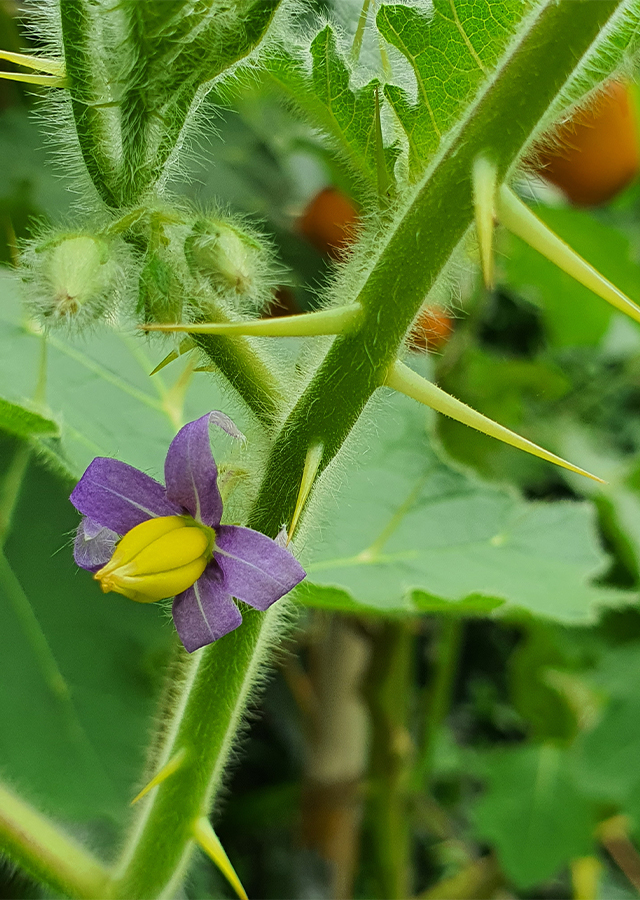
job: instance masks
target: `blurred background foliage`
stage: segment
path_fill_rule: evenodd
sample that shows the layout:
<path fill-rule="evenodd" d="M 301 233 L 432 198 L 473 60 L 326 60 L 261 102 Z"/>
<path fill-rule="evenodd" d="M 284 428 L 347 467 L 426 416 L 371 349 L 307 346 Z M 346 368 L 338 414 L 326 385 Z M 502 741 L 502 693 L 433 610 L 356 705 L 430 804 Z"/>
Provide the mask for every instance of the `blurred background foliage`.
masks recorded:
<path fill-rule="evenodd" d="M 497 288 L 487 292 L 476 275 L 473 246 L 442 299 L 418 322 L 410 340 L 414 362 L 468 404 L 607 479 L 601 488 L 400 400 L 381 402 L 357 439 L 372 446 L 344 477 L 324 514 L 323 538 L 297 596 L 302 611 L 236 759 L 225 806 L 216 812 L 216 829 L 250 896 L 312 898 L 634 897 L 640 888 L 640 607 L 640 331 L 515 238 L 499 233 Z M 196 373 L 187 355 L 149 380 L 166 347 L 103 331 L 81 338 L 44 338 L 26 322 L 13 275 L 21 241 L 47 221 L 63 221 L 74 201 L 73 184 L 61 177 L 36 122 L 37 93 L 0 82 L 0 387 L 0 771 L 25 794 L 96 846 L 113 846 L 125 805 L 139 787 L 142 755 L 173 636 L 166 612 L 102 594 L 73 564 L 70 545 L 77 518 L 67 499 L 74 480 L 94 455 L 116 455 L 155 473 L 177 424 L 220 405 L 242 425 L 245 414 L 210 376 Z M 252 84 L 210 104 L 192 167 L 172 187 L 203 205 L 220 202 L 273 236 L 286 275 L 269 314 L 310 310 L 358 219 L 356 191 L 320 138 L 293 114 L 271 83 Z M 633 299 L 640 303 L 640 183 L 634 181 L 605 204 L 582 209 L 529 175 L 522 183 L 544 220 Z M 191 898 L 229 897 L 229 887 L 203 860 L 185 889 Z M 17 51 L 25 46 L 11 3 L 0 4 L 0 46 Z M 0 870 L 0 897 L 43 897 L 40 889 L 6 867 Z M 35 399 L 32 418 L 23 412 L 28 397 Z"/>

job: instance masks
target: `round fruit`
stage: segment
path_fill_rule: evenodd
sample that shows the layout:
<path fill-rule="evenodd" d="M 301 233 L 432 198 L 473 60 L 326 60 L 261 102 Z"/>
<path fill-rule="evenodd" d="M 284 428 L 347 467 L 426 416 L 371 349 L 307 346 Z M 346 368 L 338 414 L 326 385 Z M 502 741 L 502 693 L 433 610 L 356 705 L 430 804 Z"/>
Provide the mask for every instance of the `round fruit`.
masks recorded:
<path fill-rule="evenodd" d="M 553 134 L 554 146 L 538 151 L 535 170 L 562 190 L 575 205 L 590 206 L 605 203 L 630 183 L 640 169 L 640 155 L 637 120 L 629 85 L 621 82 L 612 81 L 590 106 L 576 111 L 570 120 L 558 127 Z"/>
<path fill-rule="evenodd" d="M 355 230 L 359 222 L 359 215 L 350 199 L 338 190 L 331 186 L 320 191 L 308 204 L 298 223 L 300 232 L 320 251 L 329 255 L 335 259 L 339 259 L 354 238 Z"/>
<path fill-rule="evenodd" d="M 409 347 L 414 350 L 426 350 L 432 352 L 441 349 L 448 340 L 453 330 L 453 319 L 445 308 L 435 305 L 423 309 L 419 315 L 410 333 L 409 340 Z"/>

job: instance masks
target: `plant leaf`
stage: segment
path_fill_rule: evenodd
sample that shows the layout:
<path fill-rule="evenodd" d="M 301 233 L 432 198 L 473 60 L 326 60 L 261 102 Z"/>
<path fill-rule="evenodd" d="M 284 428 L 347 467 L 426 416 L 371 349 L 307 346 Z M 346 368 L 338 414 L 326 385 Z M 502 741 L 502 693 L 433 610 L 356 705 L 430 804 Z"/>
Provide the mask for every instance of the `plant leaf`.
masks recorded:
<path fill-rule="evenodd" d="M 593 507 L 585 503 L 527 503 L 513 494 L 481 482 L 447 465 L 435 452 L 426 433 L 424 413 L 402 397 L 378 414 L 376 445 L 364 454 L 364 464 L 352 474 L 340 493 L 341 517 L 324 529 L 324 540 L 307 566 L 308 578 L 296 590 L 296 596 L 309 605 L 354 611 L 400 614 L 439 612 L 474 615 L 517 608 L 562 622 L 585 623 L 593 620 L 598 606 L 632 602 L 633 595 L 592 586 L 591 579 L 606 567 L 606 558 L 598 544 Z"/>
<path fill-rule="evenodd" d="M 58 436 L 58 425 L 52 420 L 43 416 L 39 413 L 32 410 L 27 406 L 8 402 L 0 397 L 0 428 L 18 437 L 27 438 L 31 436 Z"/>
<path fill-rule="evenodd" d="M 528 888 L 553 876 L 572 859 L 590 854 L 593 850 L 593 829 L 596 823 L 595 810 L 577 785 L 568 752 L 548 743 L 536 746 L 524 746 L 488 754 L 485 759 L 488 782 L 487 791 L 476 805 L 472 815 L 478 836 L 493 843 L 505 874 L 520 888 Z"/>
<path fill-rule="evenodd" d="M 506 0 L 480 0 L 474 3 L 467 0 L 435 0 L 430 7 L 418 8 L 402 5 L 382 5 L 375 20 L 382 36 L 405 56 L 411 67 L 416 80 L 417 102 L 412 101 L 406 88 L 391 84 L 385 86 L 385 94 L 405 132 L 409 143 L 410 172 L 416 177 L 436 151 L 441 139 L 454 125 L 459 114 L 496 64 L 515 30 L 534 4 L 529 1 L 515 4 Z"/>
<path fill-rule="evenodd" d="M 47 339 L 46 403 L 60 426 L 59 436 L 42 432 L 34 436 L 37 445 L 51 461 L 72 478 L 78 478 L 94 456 L 113 456 L 160 477 L 168 444 L 181 425 L 215 408 L 223 408 L 243 427 L 246 414 L 218 390 L 208 375 L 195 375 L 188 386 L 182 383 L 182 369 L 168 369 L 168 377 L 178 379 L 173 384 L 163 379 L 164 372 L 150 379 L 149 374 L 164 353 L 160 348 L 151 355 L 138 338 L 105 329 L 92 337 L 74 338 L 58 332 Z M 43 336 L 33 331 L 25 320 L 18 296 L 18 285 L 13 272 L 0 272 L 3 301 L 0 311 L 0 397 L 11 404 L 27 409 L 38 382 Z"/>
<path fill-rule="evenodd" d="M 339 48 L 333 28 L 327 24 L 315 37 L 310 47 L 311 71 L 308 71 L 304 51 L 294 52 L 282 47 L 269 55 L 265 62 L 272 80 L 325 131 L 339 154 L 370 188 L 377 186 L 378 170 L 376 135 L 376 110 L 375 91 L 380 83 L 376 78 L 359 88 L 351 87 L 351 71 Z M 393 181 L 393 171 L 398 147 L 385 147 L 384 152 L 387 174 Z"/>

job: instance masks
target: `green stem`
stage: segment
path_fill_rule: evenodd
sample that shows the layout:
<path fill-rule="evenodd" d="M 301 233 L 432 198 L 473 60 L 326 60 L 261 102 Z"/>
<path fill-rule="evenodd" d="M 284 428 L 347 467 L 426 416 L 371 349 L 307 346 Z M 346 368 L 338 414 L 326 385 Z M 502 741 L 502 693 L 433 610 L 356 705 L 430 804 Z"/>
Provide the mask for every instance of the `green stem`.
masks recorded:
<path fill-rule="evenodd" d="M 375 866 L 378 874 L 379 896 L 393 900 L 402 900 L 412 895 L 411 858 L 411 836 L 408 797 L 410 752 L 409 721 L 415 642 L 411 624 L 393 622 L 383 625 L 374 640 L 373 661 L 367 685 L 367 690 L 372 716 L 371 792 L 369 817 L 372 824 Z"/>
<path fill-rule="evenodd" d="M 436 744 L 440 730 L 450 709 L 462 642 L 464 624 L 463 620 L 452 617 L 442 616 L 439 622 L 439 632 L 437 644 L 437 655 L 432 683 L 428 689 L 424 723 L 423 741 L 417 767 L 417 780 L 416 789 L 426 792 L 430 790 Z"/>
<path fill-rule="evenodd" d="M 267 363 L 245 337 L 228 337 L 217 335 L 190 334 L 194 341 L 240 395 L 259 421 L 267 428 L 272 429 L 280 417 L 280 411 L 284 397 L 283 387 Z"/>
<path fill-rule="evenodd" d="M 321 470 L 329 464 L 351 432 L 373 393 L 382 385 L 403 344 L 404 337 L 425 298 L 474 219 L 472 175 L 475 158 L 483 154 L 494 162 L 499 180 L 503 179 L 585 52 L 620 4 L 611 2 L 560 4 L 550 0 L 528 24 L 526 35 L 509 53 L 488 87 L 471 108 L 452 139 L 436 159 L 381 242 L 359 284 L 364 284 L 356 297 L 342 296 L 343 303 L 360 302 L 364 312 L 356 328 L 336 338 L 318 371 L 294 407 L 273 446 L 250 526 L 275 537 L 283 522 L 291 520 L 308 447 L 315 442 L 324 446 Z M 538 73 L 535 93 L 530 90 L 531 72 Z M 564 34 L 568 40 L 558 43 L 557 34 Z"/>
<path fill-rule="evenodd" d="M 501 179 L 528 143 L 530 135 L 601 30 L 621 5 L 615 1 L 562 3 L 548 0 L 530 21 L 520 42 L 511 46 L 501 66 L 419 184 L 364 271 L 355 279 L 362 287 L 357 298 L 345 296 L 343 302 L 361 301 L 364 312 L 357 329 L 338 337 L 277 436 L 248 525 L 274 537 L 292 517 L 308 450 L 315 443 L 324 447 L 323 466 L 328 465 L 344 443 L 374 391 L 383 384 L 390 365 L 395 361 L 407 330 L 428 291 L 473 221 L 472 173 L 475 156 L 485 152 L 494 162 Z M 162 765 L 184 748 L 187 755 L 183 767 L 152 792 L 128 842 L 113 895 L 120 898 L 167 897 L 177 886 L 191 854 L 193 823 L 207 812 L 222 782 L 224 767 L 255 683 L 263 674 L 262 663 L 278 628 L 278 607 L 265 614 L 248 610 L 243 626 L 197 654 L 185 664 L 185 677 L 177 694 L 175 719 L 164 747 Z M 530 90 L 533 74 L 537 90 Z"/>
<path fill-rule="evenodd" d="M 0 783 L 0 842 L 4 853 L 33 877 L 66 896 L 80 898 L 105 896 L 109 876 L 107 870 L 90 854 L 62 832 L 52 823 Z"/>
<path fill-rule="evenodd" d="M 180 751 L 185 751 L 185 762 L 175 773 L 140 802 L 141 811 L 125 847 L 109 897 L 130 899 L 171 897 L 184 874 L 193 850 L 193 826 L 198 819 L 209 814 L 212 799 L 222 785 L 225 766 L 231 751 L 249 699 L 264 676 L 264 658 L 277 636 L 283 634 L 283 605 L 279 604 L 266 613 L 246 609 L 242 627 L 189 657 L 183 652 L 180 693 L 177 706 L 158 764 L 158 770 Z"/>

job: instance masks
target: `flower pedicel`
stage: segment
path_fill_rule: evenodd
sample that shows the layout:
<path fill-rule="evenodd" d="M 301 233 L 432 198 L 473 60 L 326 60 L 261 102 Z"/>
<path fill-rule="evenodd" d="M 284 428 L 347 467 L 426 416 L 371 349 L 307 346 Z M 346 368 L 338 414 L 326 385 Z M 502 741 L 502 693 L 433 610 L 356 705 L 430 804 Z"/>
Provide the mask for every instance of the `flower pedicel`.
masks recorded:
<path fill-rule="evenodd" d="M 175 626 L 186 649 L 191 652 L 210 643 L 239 626 L 243 619 L 233 597 L 264 611 L 302 580 L 306 574 L 292 554 L 266 535 L 245 527 L 221 524 L 223 505 L 217 482 L 217 468 L 209 444 L 209 427 L 212 422 L 237 439 L 243 436 L 225 414 L 214 411 L 183 427 L 171 443 L 165 462 L 165 487 L 146 474 L 118 460 L 99 457 L 91 463 L 69 497 L 83 517 L 74 544 L 75 563 L 93 573 L 104 592 L 114 591 L 138 602 L 150 602 L 174 596 L 172 612 Z"/>

